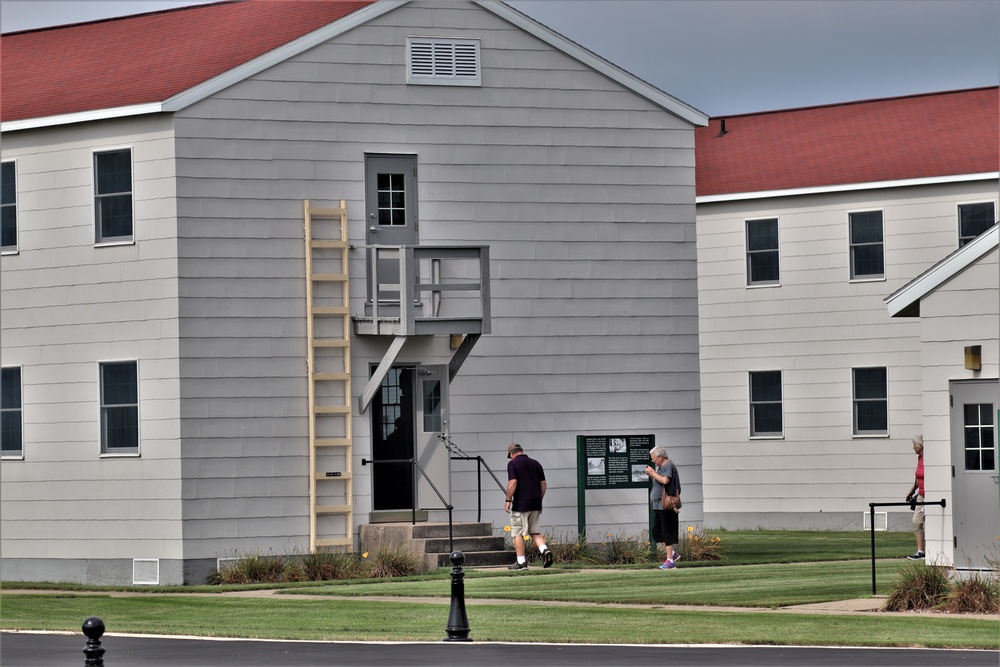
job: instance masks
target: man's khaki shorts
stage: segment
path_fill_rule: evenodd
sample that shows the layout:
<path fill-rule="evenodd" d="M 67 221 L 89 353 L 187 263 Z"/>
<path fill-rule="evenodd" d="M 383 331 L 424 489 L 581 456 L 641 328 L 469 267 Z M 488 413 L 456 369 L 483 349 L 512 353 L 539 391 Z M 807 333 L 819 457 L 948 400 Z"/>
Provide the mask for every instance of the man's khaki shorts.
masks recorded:
<path fill-rule="evenodd" d="M 525 537 L 541 533 L 540 524 L 540 519 L 541 511 L 516 512 L 512 511 L 510 516 L 511 518 L 511 533 L 513 537 L 519 535 Z"/>

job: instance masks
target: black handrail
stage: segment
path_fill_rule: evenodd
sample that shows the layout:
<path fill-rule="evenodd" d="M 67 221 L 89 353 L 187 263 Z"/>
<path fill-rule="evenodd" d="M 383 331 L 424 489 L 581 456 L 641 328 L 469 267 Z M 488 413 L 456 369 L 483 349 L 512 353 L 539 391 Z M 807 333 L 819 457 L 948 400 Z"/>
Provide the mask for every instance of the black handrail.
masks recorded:
<path fill-rule="evenodd" d="M 447 502 L 424 470 L 414 458 L 404 459 L 391 459 L 369 460 L 363 458 L 361 462 L 362 466 L 369 464 L 398 463 L 409 463 L 411 466 L 411 470 L 419 471 L 443 504 L 444 508 L 448 510 L 449 538 L 449 552 L 454 552 L 453 523 L 453 506 Z M 417 479 L 415 474 L 413 474 L 413 481 L 411 492 L 412 524 L 415 525 L 416 521 L 416 483 Z"/>
<path fill-rule="evenodd" d="M 870 511 L 871 556 L 872 580 L 872 596 L 876 595 L 876 579 L 875 556 L 875 507 L 903 506 L 908 506 L 911 510 L 915 510 L 917 506 L 935 505 L 939 505 L 943 508 L 946 507 L 946 500 L 944 499 L 934 502 L 918 502 L 914 500 L 906 502 L 880 503 L 869 503 Z"/>
<path fill-rule="evenodd" d="M 477 460 L 477 522 L 481 522 L 482 510 L 482 488 L 481 479 L 482 468 L 485 467 L 501 491 L 505 493 L 507 489 L 500 481 L 486 462 L 482 456 L 471 456 L 461 450 L 461 448 L 453 442 L 448 434 L 445 433 L 438 436 L 444 442 L 446 448 L 452 453 L 451 460 Z"/>

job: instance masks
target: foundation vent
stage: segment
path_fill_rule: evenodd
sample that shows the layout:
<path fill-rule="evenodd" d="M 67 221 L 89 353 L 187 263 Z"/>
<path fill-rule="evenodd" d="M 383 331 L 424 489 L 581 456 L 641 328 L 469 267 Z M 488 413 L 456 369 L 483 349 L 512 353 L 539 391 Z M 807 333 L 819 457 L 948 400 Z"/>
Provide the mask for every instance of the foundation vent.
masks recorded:
<path fill-rule="evenodd" d="M 875 531 L 887 531 L 888 527 L 887 512 L 875 512 Z M 871 517 L 870 512 L 863 512 L 863 530 L 867 531 L 871 531 Z"/>
<path fill-rule="evenodd" d="M 159 585 L 159 559 L 133 559 L 133 584 L 138 585 Z"/>

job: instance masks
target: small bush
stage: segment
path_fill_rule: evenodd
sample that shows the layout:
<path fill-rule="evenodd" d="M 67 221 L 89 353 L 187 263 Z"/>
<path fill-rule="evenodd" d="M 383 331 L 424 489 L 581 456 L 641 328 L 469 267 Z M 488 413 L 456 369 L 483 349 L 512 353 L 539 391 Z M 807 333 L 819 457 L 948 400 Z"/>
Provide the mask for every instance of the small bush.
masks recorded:
<path fill-rule="evenodd" d="M 229 564 L 209 577 L 209 584 L 243 584 L 266 583 L 280 583 L 288 580 L 286 576 L 287 564 L 283 557 L 272 555 L 262 555 L 258 553 L 253 553 L 238 558 L 235 562 Z"/>
<path fill-rule="evenodd" d="M 419 569 L 418 559 L 403 546 L 379 545 L 368 561 L 368 577 L 373 578 L 385 578 L 405 576 L 415 574 Z M 364 556 L 368 558 L 368 551 Z"/>
<path fill-rule="evenodd" d="M 682 536 L 677 546 L 677 551 L 681 554 L 682 560 L 695 561 L 713 561 L 722 559 L 725 554 L 724 544 L 721 537 L 709 534 L 692 526 L 688 526 L 686 531 Z"/>
<path fill-rule="evenodd" d="M 577 562 L 591 559 L 592 549 L 588 542 L 586 534 L 572 534 L 563 536 L 551 536 L 547 541 L 547 545 L 553 553 L 555 563 L 566 563 Z"/>
<path fill-rule="evenodd" d="M 934 608 L 945 600 L 950 591 L 950 587 L 946 574 L 941 568 L 921 562 L 915 562 L 903 568 L 898 576 L 894 589 L 883 606 L 883 611 L 924 610 Z"/>
<path fill-rule="evenodd" d="M 361 560 L 355 553 L 336 551 L 319 551 L 315 553 L 302 556 L 301 565 L 306 581 L 323 581 L 362 578 L 364 571 Z"/>
<path fill-rule="evenodd" d="M 996 581 L 975 574 L 972 578 L 958 581 L 954 583 L 951 590 L 939 608 L 943 611 L 954 613 L 977 613 L 984 614 L 1000 612 L 1000 584 Z"/>
<path fill-rule="evenodd" d="M 608 534 L 602 546 L 601 561 L 606 564 L 631 564 L 648 563 L 655 559 L 656 555 L 654 546 L 650 544 L 648 538 L 644 535 L 638 537 Z"/>

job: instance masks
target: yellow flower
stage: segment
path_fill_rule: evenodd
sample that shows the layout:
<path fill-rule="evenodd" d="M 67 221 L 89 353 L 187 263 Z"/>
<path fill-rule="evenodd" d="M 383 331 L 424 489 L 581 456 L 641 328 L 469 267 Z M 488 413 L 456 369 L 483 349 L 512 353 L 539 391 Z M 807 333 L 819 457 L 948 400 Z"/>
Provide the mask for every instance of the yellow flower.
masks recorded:
<path fill-rule="evenodd" d="M 367 551 L 362 554 L 362 558 L 367 559 L 369 556 L 369 551 L 368 553 Z"/>
<path fill-rule="evenodd" d="M 698 536 L 694 536 L 693 539 L 695 541 L 699 541 L 699 537 Z"/>
<path fill-rule="evenodd" d="M 510 532 L 511 528 L 510 525 L 506 525 L 503 530 L 505 531 L 503 532 Z"/>
<path fill-rule="evenodd" d="M 688 525 L 687 532 L 693 532 L 694 528 L 693 526 L 689 526 Z"/>

